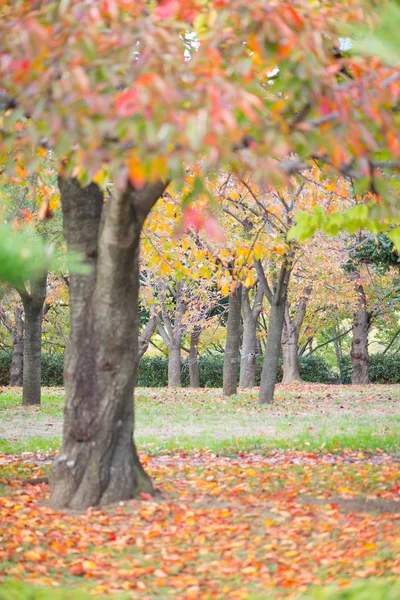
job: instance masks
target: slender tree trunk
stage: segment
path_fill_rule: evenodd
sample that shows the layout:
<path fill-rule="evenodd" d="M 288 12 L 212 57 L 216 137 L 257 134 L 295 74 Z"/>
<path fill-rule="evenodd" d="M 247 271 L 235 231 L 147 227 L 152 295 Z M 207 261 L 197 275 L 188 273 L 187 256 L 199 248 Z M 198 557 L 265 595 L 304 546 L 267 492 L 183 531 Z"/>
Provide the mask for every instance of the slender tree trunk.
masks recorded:
<path fill-rule="evenodd" d="M 181 348 L 180 344 L 172 344 L 168 349 L 168 387 L 171 388 L 181 387 Z"/>
<path fill-rule="evenodd" d="M 151 339 L 157 327 L 157 322 L 156 317 L 150 317 L 150 318 L 145 327 L 140 337 L 139 344 L 139 360 L 145 354 L 148 348 Z"/>
<path fill-rule="evenodd" d="M 333 327 L 334 345 L 336 358 L 338 370 L 339 372 L 340 382 L 342 382 L 343 376 L 343 368 L 342 361 L 343 357 L 342 354 L 342 350 L 340 340 L 340 334 L 336 325 Z"/>
<path fill-rule="evenodd" d="M 26 290 L 19 291 L 21 296 L 24 308 L 24 343 L 23 366 L 23 390 L 22 405 L 40 405 L 41 399 L 41 343 L 42 329 L 43 309 L 46 295 L 47 273 L 36 281 L 32 281 L 29 294 Z"/>
<path fill-rule="evenodd" d="M 253 316 L 244 317 L 243 318 L 243 338 L 241 354 L 240 373 L 239 387 L 245 389 L 254 387 L 255 383 L 256 355 L 257 356 L 256 340 L 257 318 L 253 318 Z"/>
<path fill-rule="evenodd" d="M 130 499 L 142 492 L 152 492 L 152 483 L 141 466 L 133 440 L 134 411 L 133 396 L 138 360 L 138 306 L 140 234 L 147 214 L 165 189 L 165 183 L 158 182 L 137 190 L 129 186 L 122 192 L 115 191 L 111 199 L 104 203 L 102 193 L 94 183 L 83 189 L 77 180 L 59 180 L 63 213 L 65 235 L 69 249 L 84 252 L 91 269 L 90 275 L 71 274 L 70 287 L 71 330 L 65 361 L 65 380 L 66 398 L 62 452 L 54 461 L 50 481 L 52 506 L 58 508 L 85 509 L 90 506 L 103 505 Z"/>
<path fill-rule="evenodd" d="M 352 368 L 353 368 L 351 384 L 356 385 L 369 384 L 368 367 L 369 367 L 368 336 L 369 322 L 370 318 L 367 309 L 367 302 L 363 286 L 358 284 L 356 289 L 359 301 L 358 308 L 354 316 L 354 322 L 351 352 Z"/>
<path fill-rule="evenodd" d="M 224 357 L 223 374 L 223 394 L 229 396 L 237 393 L 238 366 L 240 351 L 241 327 L 241 303 L 242 289 L 241 284 L 238 284 L 234 292 L 231 292 L 229 296 L 229 308 L 226 335 L 226 341 Z"/>
<path fill-rule="evenodd" d="M 254 296 L 254 303 L 252 307 L 250 301 L 249 290 L 245 288 L 242 289 L 242 306 L 243 328 L 243 337 L 241 355 L 240 376 L 239 387 L 244 389 L 255 387 L 256 358 L 258 354 L 257 339 L 256 335 L 258 319 L 261 311 L 264 293 L 261 285 L 259 284 Z"/>
<path fill-rule="evenodd" d="M 16 386 L 21 387 L 23 384 L 23 364 L 24 342 L 24 327 L 23 323 L 22 310 L 20 306 L 16 305 L 15 310 L 15 326 L 12 335 L 13 352 L 10 370 L 10 386 Z"/>
<path fill-rule="evenodd" d="M 289 384 L 302 381 L 299 370 L 298 345 L 299 334 L 293 324 L 288 324 L 285 318 L 283 326 L 282 339 L 283 370 L 283 376 L 282 383 Z"/>
<path fill-rule="evenodd" d="M 268 326 L 268 331 L 264 358 L 261 376 L 259 399 L 261 404 L 272 404 L 273 400 L 276 380 L 278 369 L 281 346 L 282 333 L 285 313 L 285 298 L 280 300 L 274 299 L 271 305 L 270 316 Z"/>
<path fill-rule="evenodd" d="M 195 388 L 200 387 L 199 368 L 198 353 L 198 348 L 199 340 L 201 333 L 201 327 L 195 327 L 191 335 L 190 344 L 189 367 L 190 383 L 190 387 Z"/>

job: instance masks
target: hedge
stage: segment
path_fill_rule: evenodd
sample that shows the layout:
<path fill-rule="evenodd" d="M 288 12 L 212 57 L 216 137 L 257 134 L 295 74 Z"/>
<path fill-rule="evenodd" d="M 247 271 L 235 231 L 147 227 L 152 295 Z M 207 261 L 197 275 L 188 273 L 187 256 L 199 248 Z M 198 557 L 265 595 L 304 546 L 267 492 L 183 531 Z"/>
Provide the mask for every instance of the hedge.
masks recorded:
<path fill-rule="evenodd" d="M 371 383 L 382 384 L 396 384 L 400 383 L 400 356 L 394 355 L 388 355 L 376 354 L 370 356 L 369 371 L 369 378 Z M 351 359 L 349 355 L 343 358 L 341 365 L 341 384 L 351 384 L 352 368 Z"/>
<path fill-rule="evenodd" d="M 168 358 L 161 356 L 144 356 L 140 361 L 139 365 L 137 385 L 141 387 L 166 387 L 168 382 Z M 199 365 L 200 387 L 222 387 L 223 379 L 223 354 L 216 354 L 212 356 L 204 356 L 200 358 Z M 332 374 L 326 362 L 321 358 L 313 356 L 300 359 L 300 374 L 305 381 L 310 382 L 330 383 L 332 379 Z M 63 353 L 42 353 L 42 386 L 63 386 Z M 12 356 L 11 351 L 2 351 L 0 355 L 0 385 L 4 386 L 9 384 L 9 372 Z M 185 359 L 182 363 L 182 385 L 185 387 L 189 386 L 189 362 Z M 259 385 L 262 366 L 262 357 L 258 357 L 256 365 L 256 385 Z M 280 364 L 278 376 L 278 381 L 282 380 L 282 365 Z"/>
<path fill-rule="evenodd" d="M 63 386 L 63 366 L 64 356 L 60 353 L 42 353 L 42 386 Z M 4 386 L 9 385 L 10 368 L 12 357 L 12 350 L 6 350 L 1 352 L 0 353 L 0 386 Z"/>
<path fill-rule="evenodd" d="M 166 356 L 144 356 L 139 364 L 137 385 L 141 387 L 166 387 L 168 382 L 168 361 Z M 378 355 L 371 355 L 370 360 L 369 374 L 371 383 L 390 384 L 400 383 L 400 356 L 390 355 L 386 356 Z M 304 381 L 309 382 L 328 384 L 338 382 L 325 360 L 314 355 L 299 359 L 300 374 Z M 223 353 L 200 357 L 199 365 L 200 387 L 222 387 L 223 361 Z M 63 353 L 42 353 L 42 386 L 63 386 Z M 0 352 L 0 386 L 5 386 L 9 384 L 9 373 L 12 355 L 10 350 Z M 350 384 L 352 370 L 350 357 L 345 357 L 342 363 L 342 372 L 341 383 Z M 189 386 L 189 363 L 185 359 L 182 363 L 182 385 L 185 387 Z M 256 385 L 259 385 L 262 366 L 262 357 L 258 357 L 256 364 Z M 280 362 L 278 377 L 279 382 L 282 378 L 282 363 Z"/>

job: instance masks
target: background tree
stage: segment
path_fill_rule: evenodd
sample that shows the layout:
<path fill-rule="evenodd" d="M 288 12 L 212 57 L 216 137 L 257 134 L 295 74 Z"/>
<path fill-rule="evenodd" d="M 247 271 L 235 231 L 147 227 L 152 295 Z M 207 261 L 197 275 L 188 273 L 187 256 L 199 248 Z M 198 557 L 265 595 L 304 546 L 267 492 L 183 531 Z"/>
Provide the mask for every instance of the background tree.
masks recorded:
<path fill-rule="evenodd" d="M 341 22 L 350 26 L 363 19 L 363 10 L 334 4 L 326 9 L 299 0 L 295 7 L 282 3 L 271 7 L 266 18 L 264 1 L 169 2 L 149 6 L 147 2 L 105 3 L 89 7 L 76 0 L 66 3 L 51 2 L 27 7 L 25 2 L 1 4 L 0 33 L 4 42 L 0 52 L 3 118 L 2 154 L 14 148 L 34 171 L 33 149 L 44 144 L 52 148 L 59 178 L 66 238 L 69 247 L 83 251 L 93 272 L 88 276 L 70 275 L 71 335 L 65 370 L 66 398 L 63 450 L 53 466 L 50 497 L 54 506 L 79 508 L 126 499 L 151 487 L 140 466 L 132 441 L 133 423 L 132 397 L 138 354 L 137 334 L 138 250 L 143 222 L 171 179 L 180 179 L 186 166 L 200 161 L 204 173 L 227 163 L 243 174 L 250 171 L 259 185 L 280 187 L 311 158 L 358 178 L 368 170 L 370 191 L 376 191 L 376 176 L 382 163 L 376 160 L 376 153 L 392 147 L 399 127 L 392 109 L 398 100 L 397 87 L 384 82 L 393 76 L 393 69 L 360 57 L 337 59 Z M 181 31 L 196 31 L 200 44 L 185 62 Z M 102 191 L 111 177 L 113 190 L 105 204 Z M 116 307 L 110 319 L 109 306 Z M 273 67 L 278 76 L 269 76 Z"/>

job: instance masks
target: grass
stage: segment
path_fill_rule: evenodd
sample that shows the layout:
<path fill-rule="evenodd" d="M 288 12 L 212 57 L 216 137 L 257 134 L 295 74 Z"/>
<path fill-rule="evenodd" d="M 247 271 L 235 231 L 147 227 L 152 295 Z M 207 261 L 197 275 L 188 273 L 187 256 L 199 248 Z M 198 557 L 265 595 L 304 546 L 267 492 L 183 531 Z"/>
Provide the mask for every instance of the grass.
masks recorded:
<path fill-rule="evenodd" d="M 20 488 L 20 479 L 47 476 L 51 465 L 26 457 L 2 457 L 0 500 L 4 519 L 2 543 L 7 550 L 0 567 L 0 600 L 79 600 L 110 591 L 115 599 L 140 598 L 197 597 L 177 590 L 190 589 L 195 577 L 203 591 L 213 584 L 214 595 L 204 593 L 201 598 L 231 597 L 267 600 L 294 598 L 304 600 L 398 600 L 400 591 L 391 577 L 394 568 L 399 569 L 395 514 L 369 514 L 363 503 L 396 501 L 399 470 L 396 455 L 400 454 L 400 386 L 363 386 L 279 386 L 274 406 L 259 407 L 256 389 L 225 399 L 220 390 L 188 390 L 138 389 L 136 395 L 136 438 L 145 465 L 162 497 L 157 501 L 130 503 L 94 513 L 61 516 L 50 512 L 42 502 L 49 490 L 45 484 Z M 49 453 L 60 448 L 64 390 L 45 388 L 41 408 L 22 408 L 20 390 L 0 389 L 0 454 Z M 360 509 L 351 505 L 347 514 L 343 503 L 357 500 Z M 79 572 L 81 560 L 88 561 L 88 571 Z M 156 574 L 168 570 L 168 579 Z M 145 587 L 130 589 L 141 581 Z M 337 454 L 328 458 L 322 455 L 328 452 Z"/>
<path fill-rule="evenodd" d="M 251 390 L 225 399 L 220 390 L 194 390 L 138 389 L 136 393 L 136 438 L 138 445 L 152 455 L 162 454 L 178 449 L 190 452 L 207 449 L 215 453 L 229 455 L 252 452 L 268 452 L 274 449 L 282 450 L 339 451 L 346 449 L 364 452 L 381 450 L 393 454 L 400 452 L 400 386 L 367 386 L 363 387 L 306 385 L 302 386 L 278 386 L 275 405 L 261 408 L 257 402 L 257 391 Z M 0 452 L 13 453 L 54 450 L 60 448 L 64 393 L 61 388 L 44 388 L 41 407 L 21 407 L 21 390 L 4 389 L 0 395 Z"/>
<path fill-rule="evenodd" d="M 376 579 L 372 578 L 365 581 L 354 583 L 344 589 L 339 589 L 333 586 L 312 589 L 307 595 L 303 595 L 297 600 L 397 600 L 400 596 L 400 582 L 387 579 Z M 87 586 L 77 589 L 37 586 L 20 582 L 8 582 L 0 586 L 0 600 L 45 600 L 86 600 L 90 592 Z M 264 595 L 250 594 L 247 600 L 268 600 L 272 598 L 270 592 Z M 112 595 L 113 600 L 128 600 L 129 596 L 125 594 Z"/>

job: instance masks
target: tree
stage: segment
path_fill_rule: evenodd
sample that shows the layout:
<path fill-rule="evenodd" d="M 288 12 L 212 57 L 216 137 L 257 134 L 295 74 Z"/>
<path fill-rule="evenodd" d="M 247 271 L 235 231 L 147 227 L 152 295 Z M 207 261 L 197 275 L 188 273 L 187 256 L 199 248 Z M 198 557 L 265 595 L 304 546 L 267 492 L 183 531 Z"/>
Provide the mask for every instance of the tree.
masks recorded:
<path fill-rule="evenodd" d="M 290 384 L 301 380 L 299 369 L 298 356 L 298 348 L 300 332 L 305 316 L 308 302 L 312 289 L 311 287 L 305 287 L 303 295 L 300 297 L 294 318 L 291 313 L 288 301 L 286 303 L 283 329 L 282 336 L 283 372 L 282 384 Z"/>
<path fill-rule="evenodd" d="M 242 307 L 243 329 L 243 338 L 241 354 L 240 375 L 239 388 L 252 388 L 255 384 L 255 374 L 257 350 L 257 339 L 256 335 L 258 319 L 262 309 L 262 304 L 264 293 L 262 285 L 257 285 L 254 293 L 254 297 L 251 301 L 250 294 L 250 290 L 244 287 L 242 291 Z"/>
<path fill-rule="evenodd" d="M 266 9 L 264 1 L 220 0 L 203 4 L 190 0 L 152 4 L 144 1 L 108 2 L 87 5 L 77 0 L 66 3 L 50 2 L 28 5 L 21 0 L 1 3 L 0 35 L 3 41 L 0 56 L 2 91 L 0 102 L 3 111 L 1 155 L 15 149 L 34 171 L 37 151 L 44 146 L 51 148 L 59 174 L 65 233 L 69 247 L 83 251 L 92 270 L 90 276 L 70 275 L 71 334 L 65 369 L 66 399 L 63 450 L 53 466 L 51 481 L 52 506 L 80 508 L 126 499 L 152 487 L 137 458 L 132 438 L 133 426 L 132 398 L 138 354 L 137 332 L 138 254 L 141 228 L 151 208 L 162 195 L 170 179 L 180 180 L 186 166 L 201 162 L 202 172 L 218 169 L 224 163 L 243 173 L 250 171 L 260 184 L 280 186 L 313 159 L 359 178 L 368 169 L 372 176 L 381 165 L 374 153 L 391 148 L 399 130 L 392 108 L 397 102 L 397 90 L 387 82 L 394 72 L 379 63 L 361 58 L 356 62 L 336 56 L 341 20 L 349 25 L 363 18 L 363 11 L 337 4 L 325 8 L 300 0 L 295 4 L 279 3 Z M 184 62 L 182 31 L 194 30 L 200 42 Z M 104 204 L 103 192 L 111 178 L 113 184 L 110 196 Z M 283 300 L 287 274 L 279 288 L 279 301 Z M 375 191 L 375 177 L 370 177 L 371 191 Z M 279 71 L 270 77 L 272 67 Z"/>

